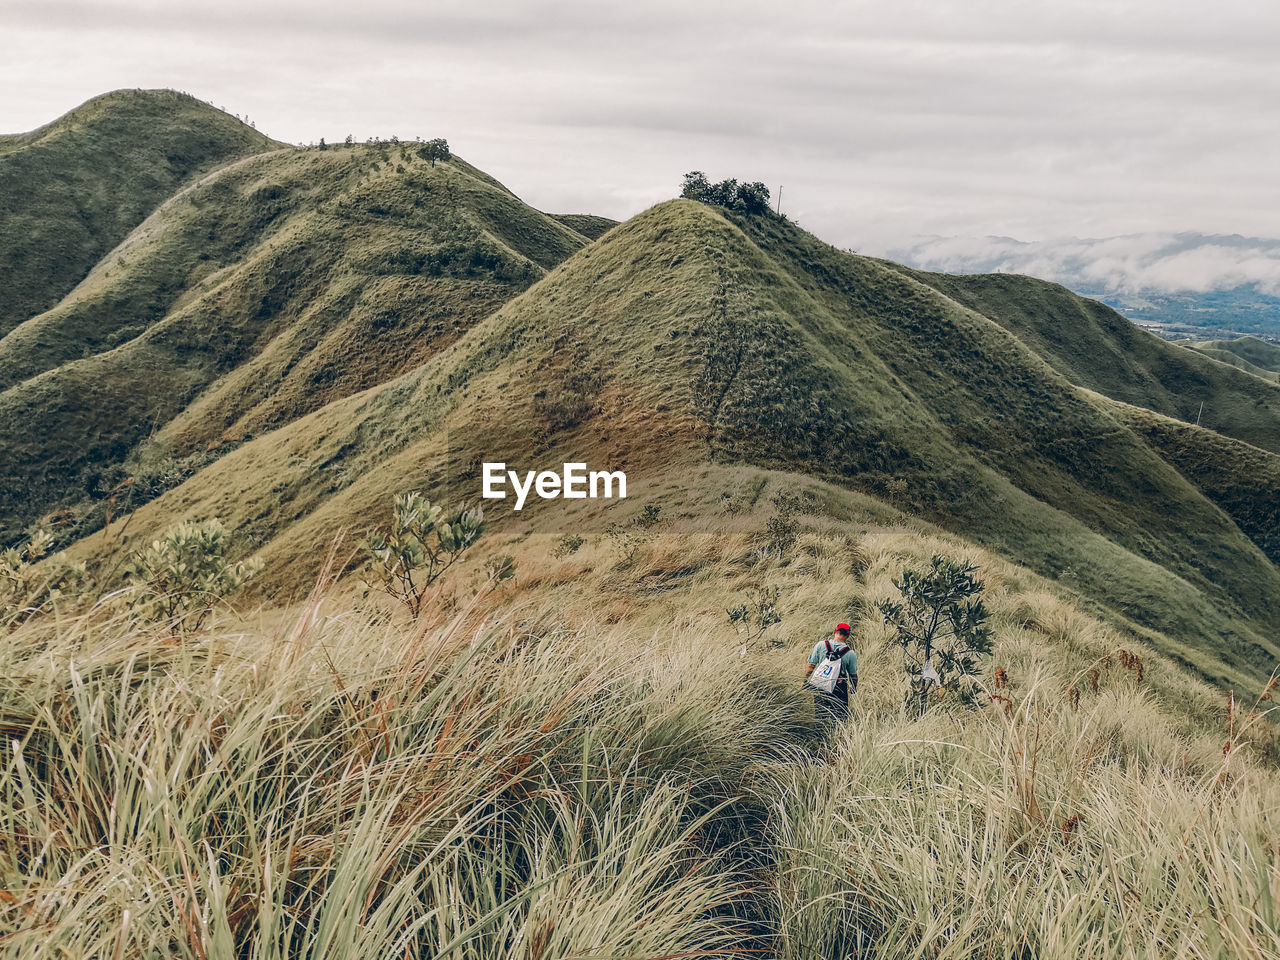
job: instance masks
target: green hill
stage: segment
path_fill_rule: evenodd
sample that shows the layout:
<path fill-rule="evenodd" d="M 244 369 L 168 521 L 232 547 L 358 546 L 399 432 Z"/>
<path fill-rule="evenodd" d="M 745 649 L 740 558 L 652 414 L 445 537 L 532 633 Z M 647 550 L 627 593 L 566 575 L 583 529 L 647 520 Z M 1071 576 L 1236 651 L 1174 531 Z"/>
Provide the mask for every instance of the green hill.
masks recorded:
<path fill-rule="evenodd" d="M 680 477 L 707 458 L 743 460 L 849 484 L 982 542 L 1052 577 L 1131 631 L 1221 683 L 1264 674 L 1280 654 L 1267 626 L 1280 611 L 1280 573 L 1232 519 L 1095 395 L 1074 385 L 1003 326 L 889 264 L 844 254 L 777 218 L 735 218 L 690 201 L 672 201 L 619 225 L 410 372 L 377 388 L 340 400 L 235 450 L 135 514 L 123 536 L 143 539 L 179 516 L 219 516 L 261 552 L 273 572 L 258 589 L 285 589 L 307 580 L 319 561 L 313 545 L 376 522 L 393 492 L 424 485 L 454 500 L 478 496 L 478 464 L 485 459 L 521 464 L 577 458 L 626 470 L 638 490 L 681 488 Z M 527 509 L 518 519 L 499 508 L 496 521 L 545 532 L 604 523 L 600 515 L 568 520 L 559 505 Z M 115 529 L 78 548 L 83 555 L 115 550 L 121 531 Z M 1238 373 L 1206 359 L 1207 369 Z"/>
<path fill-rule="evenodd" d="M 106 491 L 152 467 L 207 460 L 212 453 L 414 368 L 587 242 L 586 238 L 521 203 L 507 189 L 459 159 L 431 165 L 408 144 L 267 153 L 234 162 L 177 193 L 137 228 L 59 305 L 19 326 L 0 342 L 0 471 L 8 482 L 0 499 L 3 540 L 51 509 L 87 506 L 86 493 Z"/>
<path fill-rule="evenodd" d="M 1140 408 L 1116 403 L 1115 412 L 1164 459 L 1193 483 L 1211 500 L 1227 513 L 1242 531 L 1253 540 L 1274 564 L 1280 565 L 1280 456 L 1220 435 L 1213 431 L 1180 422 Z"/>
<path fill-rule="evenodd" d="M 0 275 L 5 277 L 5 296 L 0 304 L 0 337 L 28 318 L 56 304 L 109 251 L 181 185 L 230 160 L 283 147 L 229 115 L 193 97 L 166 90 L 123 90 L 97 97 L 47 125 L 29 133 L 0 137 Z"/>
<path fill-rule="evenodd" d="M 1036 351 L 1072 382 L 1125 403 L 1145 407 L 1172 418 L 1201 425 L 1271 451 L 1280 453 L 1280 385 L 1260 385 L 1242 370 L 1225 370 L 1207 358 L 1147 333 L 1104 304 L 1073 294 L 1062 286 L 1032 278 L 1004 274 L 956 276 L 902 270 L 970 308 L 995 320 Z"/>
<path fill-rule="evenodd" d="M 591 240 L 598 239 L 608 230 L 617 225 L 617 221 L 599 216 L 583 214 L 560 214 L 553 217 Z"/>
<path fill-rule="evenodd" d="M 1280 571 L 1276 568 L 1274 459 L 1280 451 L 1280 387 L 1215 359 L 1147 335 L 1102 305 L 1029 277 L 944 277 L 840 252 L 776 215 L 747 216 L 684 200 L 661 204 L 622 224 L 591 215 L 543 215 L 461 158 L 432 164 L 413 144 L 387 143 L 228 155 L 217 168 L 179 184 L 58 302 L 0 338 L 0 539 L 13 543 L 35 522 L 50 523 L 79 556 L 105 560 L 183 517 L 221 517 L 242 545 L 269 561 L 257 593 L 275 600 L 306 584 L 321 563 L 314 545 L 377 523 L 393 493 L 420 486 L 454 502 L 479 496 L 479 463 L 501 459 L 515 466 L 574 459 L 627 471 L 634 488 L 678 506 L 693 490 L 679 479 L 711 462 L 742 462 L 844 485 L 987 545 L 1055 580 L 1119 626 L 1222 684 L 1264 674 L 1280 654 L 1269 627 L 1280 614 Z M 79 129 L 100 113 L 167 112 L 169 126 L 210 107 L 172 94 L 115 94 L 45 130 Z M 577 515 L 535 504 L 516 516 L 505 503 L 492 512 L 496 525 L 545 532 L 606 527 L 604 506 Z M 9 241 L 9 256 L 41 249 L 39 238 Z M 86 138 L 103 150 L 117 142 L 105 135 Z"/>
<path fill-rule="evenodd" d="M 1197 342 L 1193 341 L 1180 341 L 1181 344 L 1213 358 L 1233 365 L 1273 382 L 1280 381 L 1280 346 L 1251 336 L 1246 336 L 1233 340 Z"/>

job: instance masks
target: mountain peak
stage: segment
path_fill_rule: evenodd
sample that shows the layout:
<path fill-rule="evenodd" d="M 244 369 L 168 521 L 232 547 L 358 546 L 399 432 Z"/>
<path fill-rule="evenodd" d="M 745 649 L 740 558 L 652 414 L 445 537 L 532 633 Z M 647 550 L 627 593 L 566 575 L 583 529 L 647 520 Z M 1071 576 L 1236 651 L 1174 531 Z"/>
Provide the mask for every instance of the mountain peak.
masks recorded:
<path fill-rule="evenodd" d="M 94 98 L 30 133 L 0 137 L 0 276 L 6 276 L 6 296 L 0 306 L 0 338 L 26 319 L 49 308 L 70 291 L 101 258 L 168 197 L 190 180 L 224 163 L 284 146 L 222 111 L 190 95 L 170 90 L 117 90 Z"/>
<path fill-rule="evenodd" d="M 93 97 L 46 124 L 26 133 L 0 136 L 0 154 L 70 131 L 91 131 L 95 137 L 142 136 L 147 132 L 139 123 L 153 123 L 152 134 L 164 137 L 173 125 L 185 125 L 197 120 L 213 124 L 224 133 L 239 130 L 245 139 L 265 147 L 282 147 L 286 145 L 257 132 L 250 124 L 205 101 L 185 92 L 169 89 L 122 88 Z"/>

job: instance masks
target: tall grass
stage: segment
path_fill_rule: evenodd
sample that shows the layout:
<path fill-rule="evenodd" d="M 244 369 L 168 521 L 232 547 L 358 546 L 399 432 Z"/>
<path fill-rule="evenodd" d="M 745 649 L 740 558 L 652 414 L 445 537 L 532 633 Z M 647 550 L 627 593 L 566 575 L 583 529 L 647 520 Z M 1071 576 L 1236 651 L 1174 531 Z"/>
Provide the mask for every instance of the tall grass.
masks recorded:
<path fill-rule="evenodd" d="M 697 674 L 692 642 L 638 649 L 621 634 L 568 632 L 537 616 L 488 626 L 464 615 L 442 628 L 410 630 L 310 617 L 271 637 L 216 635 L 178 646 L 118 623 L 72 622 L 14 633 L 3 649 L 4 758 L 0 776 L 0 940 L 5 956 L 320 958 L 454 957 L 723 956 L 742 936 L 743 876 L 725 856 L 725 821 L 739 771 L 772 745 L 778 709 L 762 694 Z"/>
<path fill-rule="evenodd" d="M 1280 957 L 1280 782 L 1275 770 L 1273 723 L 1241 708 L 1243 731 L 1232 734 L 1225 697 L 1142 647 L 1140 670 L 1127 647 L 1133 642 L 1062 600 L 1035 578 L 979 552 L 996 641 L 987 675 L 985 705 L 975 710 L 938 705 L 920 720 L 903 712 L 904 678 L 884 628 L 868 615 L 857 626 L 861 682 L 851 716 L 818 764 L 761 763 L 757 790 L 773 808 L 767 832 L 774 847 L 774 944 L 779 958 L 946 958 L 1272 958 Z M 860 540 L 862 610 L 891 593 L 890 574 L 946 545 L 934 538 L 890 530 L 870 532 Z"/>
<path fill-rule="evenodd" d="M 624 563 L 602 542 L 540 567 L 538 542 L 492 545 L 518 554 L 519 575 L 442 621 L 374 621 L 316 593 L 301 613 L 277 623 L 176 638 L 101 619 L 32 619 L 0 641 L 0 956 L 105 958 L 643 958 L 769 956 L 784 958 L 1280 958 L 1280 794 L 1273 729 L 1244 696 L 1228 717 L 1225 696 L 1076 608 L 1032 573 L 942 536 L 808 515 L 792 556 L 761 555 L 745 529 L 657 537 Z M 963 551 L 982 565 L 995 642 L 982 706 L 962 709 L 941 701 L 921 718 L 903 712 L 906 675 L 875 610 L 901 567 L 937 552 Z M 851 719 L 822 750 L 805 738 L 813 709 L 798 680 L 810 643 L 837 618 L 854 622 L 861 676 Z M 729 599 L 756 586 L 779 586 L 788 650 L 742 650 L 723 619 Z"/>
<path fill-rule="evenodd" d="M 778 845 L 777 904 L 780 957 L 941 958 L 1272 958 L 1280 956 L 1280 784 L 1273 775 L 1215 751 L 1211 744 L 1174 737 L 1143 691 L 1101 695 L 1075 713 L 1060 692 L 1042 683 L 978 713 L 957 716 L 939 712 L 913 723 L 902 715 L 866 710 L 844 727 L 829 765 L 776 769 L 773 833 Z"/>

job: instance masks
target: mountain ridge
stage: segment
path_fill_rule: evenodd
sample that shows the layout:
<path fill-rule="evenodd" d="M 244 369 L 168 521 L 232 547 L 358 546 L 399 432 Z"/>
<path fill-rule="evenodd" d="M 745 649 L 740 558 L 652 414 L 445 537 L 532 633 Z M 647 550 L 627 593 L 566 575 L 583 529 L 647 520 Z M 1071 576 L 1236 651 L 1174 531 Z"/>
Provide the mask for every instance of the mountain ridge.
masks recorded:
<path fill-rule="evenodd" d="M 954 276 L 911 271 L 916 276 L 955 299 L 996 320 L 1031 345 L 1078 386 L 1188 422 L 1201 416 L 1203 424 L 1226 435 L 1280 453 L 1280 390 L 1273 385 L 1262 387 L 1241 372 L 1220 370 L 1198 354 L 1147 333 L 1104 304 L 1078 296 L 1059 284 L 1008 274 Z"/>
<path fill-rule="evenodd" d="M 169 90 L 121 90 L 96 97 L 30 133 L 0 136 L 0 270 L 10 278 L 9 292 L 0 308 L 0 337 L 24 320 L 52 306 L 161 202 L 188 180 L 238 157 L 286 147 L 200 100 Z"/>
<path fill-rule="evenodd" d="M 1234 340 L 1204 341 L 1178 341 L 1181 345 L 1237 367 L 1271 382 L 1280 382 L 1280 346 L 1252 336 L 1245 336 Z"/>
<path fill-rule="evenodd" d="M 0 342 L 0 475 L 22 479 L 25 503 L 73 503 L 84 483 L 114 486 L 126 461 L 189 456 L 227 446 L 413 367 L 589 240 L 568 227 L 522 204 L 509 190 L 460 159 L 429 165 L 412 146 L 361 146 L 268 154 L 232 162 L 185 188 L 141 224 L 60 305 L 20 325 Z M 25 525 L 39 513 L 10 500 L 9 514 Z M 35 420 L 45 428 L 33 437 L 26 426 Z"/>
<path fill-rule="evenodd" d="M 249 442 L 135 513 L 127 538 L 151 537 L 172 516 L 220 516 L 285 579 L 315 567 L 311 546 L 375 521 L 394 491 L 423 483 L 455 500 L 476 497 L 479 460 L 588 459 L 635 469 L 635 489 L 654 489 L 709 456 L 828 477 L 878 495 L 1057 577 L 1156 645 L 1222 682 L 1241 678 L 1242 661 L 1261 671 L 1277 653 L 1259 626 L 1278 609 L 1280 574 L 1232 520 L 1129 429 L 1001 325 L 945 297 L 931 286 L 875 261 L 816 249 L 819 242 L 789 226 L 730 217 L 690 200 L 661 203 L 583 248 L 422 365 Z M 757 355 L 725 391 L 713 422 L 698 412 L 697 388 L 726 329 L 715 325 L 718 296 L 738 327 L 758 325 Z M 534 393 L 564 389 L 567 356 L 596 376 L 597 405 L 578 422 L 551 426 Z M 1167 631 L 1219 636 L 1222 648 L 1188 652 L 1160 637 Z M 77 556 L 120 547 L 110 530 L 76 549 Z M 526 512 L 519 522 L 564 527 L 544 507 Z M 926 371 L 926 357 L 948 375 L 941 393 Z M 989 365 L 962 389 L 958 375 Z M 860 304 L 849 310 L 849 290 L 859 290 Z M 812 396 L 815 383 L 828 384 L 827 396 Z M 603 529 L 603 515 L 578 525 Z M 494 522 L 517 522 L 501 508 Z M 852 365 L 863 379 L 841 377 Z"/>
<path fill-rule="evenodd" d="M 221 518 L 245 552 L 268 560 L 258 597 L 287 596 L 319 571 L 315 545 L 375 525 L 394 493 L 420 487 L 449 502 L 477 500 L 479 463 L 584 461 L 631 473 L 631 489 L 679 513 L 693 491 L 679 480 L 706 465 L 740 463 L 839 484 L 996 550 L 1050 577 L 1122 628 L 1222 684 L 1262 674 L 1280 654 L 1266 627 L 1280 614 L 1280 581 L 1273 524 L 1280 434 L 1280 387 L 1214 357 L 1147 335 L 1107 307 L 1031 277 L 950 277 L 839 251 L 774 213 L 746 213 L 684 199 L 663 202 L 622 223 L 584 214 L 545 215 L 460 157 L 434 162 L 413 143 L 381 142 L 238 155 L 178 185 L 56 304 L 0 338 L 0 536 L 12 543 L 34 524 L 54 523 L 58 543 L 102 565 L 159 533 L 176 518 Z M 605 532 L 620 505 L 533 505 L 519 515 L 502 503 L 490 506 L 495 529 Z M 142 103 L 212 108 L 159 94 Z"/>
<path fill-rule="evenodd" d="M 1187 232 L 1144 233 L 1100 238 L 1059 238 L 1025 243 L 1008 237 L 928 237 L 883 250 L 884 255 L 919 269 L 960 275 L 1001 274 L 1030 275 L 1060 282 L 1082 296 L 1101 301 L 1166 339 L 1212 337 L 1242 333 L 1280 339 L 1280 239 Z"/>

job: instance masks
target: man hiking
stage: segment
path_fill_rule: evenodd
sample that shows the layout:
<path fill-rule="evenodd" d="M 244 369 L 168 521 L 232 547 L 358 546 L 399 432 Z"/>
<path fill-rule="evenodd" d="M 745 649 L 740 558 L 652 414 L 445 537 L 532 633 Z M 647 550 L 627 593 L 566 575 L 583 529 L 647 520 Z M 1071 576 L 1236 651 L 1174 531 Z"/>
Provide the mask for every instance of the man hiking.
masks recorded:
<path fill-rule="evenodd" d="M 848 642 L 851 632 L 849 624 L 841 622 L 836 626 L 831 639 L 818 642 L 811 652 L 805 672 L 806 681 L 814 688 L 816 722 L 828 737 L 839 722 L 847 718 L 849 693 L 856 692 L 858 663 L 856 654 Z"/>

